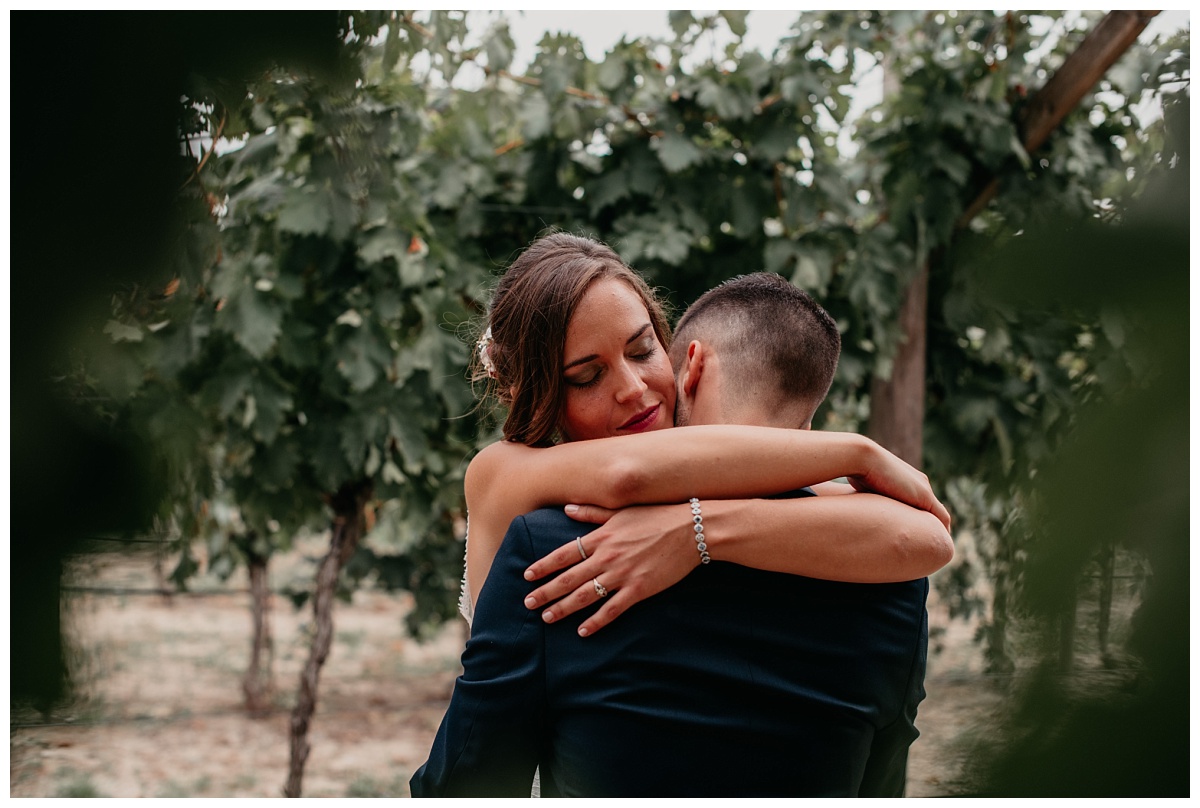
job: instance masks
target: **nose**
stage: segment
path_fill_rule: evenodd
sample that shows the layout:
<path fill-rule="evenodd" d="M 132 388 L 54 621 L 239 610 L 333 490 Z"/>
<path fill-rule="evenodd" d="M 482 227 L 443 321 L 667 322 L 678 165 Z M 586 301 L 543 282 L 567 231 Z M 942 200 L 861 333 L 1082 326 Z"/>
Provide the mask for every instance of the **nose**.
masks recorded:
<path fill-rule="evenodd" d="M 618 384 L 616 390 L 616 399 L 618 403 L 624 403 L 640 398 L 648 388 L 637 369 L 628 362 L 622 362 L 619 371 Z"/>

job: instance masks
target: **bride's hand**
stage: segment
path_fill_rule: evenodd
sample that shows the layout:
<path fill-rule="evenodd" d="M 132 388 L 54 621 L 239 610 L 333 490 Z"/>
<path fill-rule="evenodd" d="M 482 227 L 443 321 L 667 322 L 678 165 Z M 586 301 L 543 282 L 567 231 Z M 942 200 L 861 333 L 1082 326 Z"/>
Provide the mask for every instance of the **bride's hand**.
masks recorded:
<path fill-rule="evenodd" d="M 524 575 L 527 580 L 537 580 L 555 571 L 569 567 L 556 578 L 531 593 L 524 603 L 530 610 L 545 607 L 542 615 L 545 622 L 554 622 L 602 599 L 605 604 L 579 627 L 579 635 L 586 636 L 607 625 L 632 605 L 667 588 L 680 580 L 700 563 L 695 546 L 692 516 L 688 504 L 631 507 L 616 511 L 584 505 L 570 515 L 577 520 L 604 524 L 581 538 L 587 558 L 582 558 L 576 540 L 568 543 L 531 565 Z M 603 596 L 597 591 L 597 580 L 607 594 Z"/>
<path fill-rule="evenodd" d="M 848 482 L 859 492 L 876 493 L 899 501 L 921 510 L 928 511 L 938 518 L 949 532 L 952 520 L 947 509 L 935 496 L 927 475 L 892 453 L 872 442 L 873 451 L 868 470 L 865 474 L 847 477 Z"/>

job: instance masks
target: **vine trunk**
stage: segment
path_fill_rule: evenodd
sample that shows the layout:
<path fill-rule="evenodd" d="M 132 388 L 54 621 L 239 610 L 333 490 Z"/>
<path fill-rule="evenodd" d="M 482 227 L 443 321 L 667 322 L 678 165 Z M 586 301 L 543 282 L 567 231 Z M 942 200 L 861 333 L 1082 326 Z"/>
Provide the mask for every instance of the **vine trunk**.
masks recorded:
<path fill-rule="evenodd" d="M 332 499 L 334 513 L 330 533 L 330 546 L 318 569 L 313 603 L 314 615 L 314 632 L 309 657 L 301 673 L 297 701 L 290 720 L 290 753 L 288 777 L 284 789 L 284 796 L 300 798 L 303 773 L 310 749 L 307 737 L 316 704 L 320 673 L 329 653 L 333 636 L 333 602 L 341 569 L 356 548 L 363 533 L 363 510 L 371 491 L 370 481 L 346 484 Z"/>
<path fill-rule="evenodd" d="M 245 707 L 251 717 L 260 717 L 269 709 L 273 687 L 272 674 L 273 645 L 270 622 L 271 601 L 268 580 L 268 557 L 251 553 L 247 559 L 251 597 L 251 605 L 253 632 L 250 662 L 242 683 Z"/>

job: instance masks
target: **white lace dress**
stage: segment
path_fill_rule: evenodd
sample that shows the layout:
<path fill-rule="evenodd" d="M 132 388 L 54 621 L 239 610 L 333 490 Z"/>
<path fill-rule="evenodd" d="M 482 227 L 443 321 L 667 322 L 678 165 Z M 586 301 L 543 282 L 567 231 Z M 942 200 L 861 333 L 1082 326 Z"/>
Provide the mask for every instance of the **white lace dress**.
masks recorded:
<path fill-rule="evenodd" d="M 466 552 L 466 547 L 469 540 L 469 516 L 466 525 L 466 532 L 464 538 L 464 564 L 459 603 L 459 611 L 470 627 L 473 617 L 473 604 L 469 587 Z"/>
<path fill-rule="evenodd" d="M 473 602 L 469 585 L 466 558 L 466 544 L 469 540 L 469 516 L 467 522 L 464 546 L 464 570 L 462 580 L 459 603 L 459 611 L 470 627 L 473 617 Z M 540 768 L 534 774 L 531 786 L 531 797 L 540 798 Z"/>

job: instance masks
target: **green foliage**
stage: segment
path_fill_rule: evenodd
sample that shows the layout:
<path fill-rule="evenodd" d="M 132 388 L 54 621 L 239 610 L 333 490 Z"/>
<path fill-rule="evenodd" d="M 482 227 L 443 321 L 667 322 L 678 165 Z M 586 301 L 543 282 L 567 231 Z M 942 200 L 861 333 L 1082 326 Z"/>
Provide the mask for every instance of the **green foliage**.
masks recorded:
<path fill-rule="evenodd" d="M 548 225 L 605 239 L 682 307 L 722 279 L 761 268 L 779 272 L 821 299 L 843 329 L 844 357 L 817 426 L 859 430 L 867 417 L 871 377 L 888 374 L 900 338 L 896 315 L 906 285 L 926 260 L 931 263 L 925 463 L 979 543 L 971 565 L 942 577 L 947 596 L 963 616 L 984 610 L 972 586 L 986 578 L 1009 590 L 1021 576 L 1028 523 L 1013 516 L 1027 482 L 1054 455 L 1081 404 L 1113 394 L 1149 373 L 1137 323 L 1121 308 L 1019 305 L 989 293 L 989 279 L 1012 270 L 984 260 L 1055 211 L 1110 220 L 1142 192 L 1165 143 L 1162 124 L 1143 125 L 1132 105 L 1187 72 L 1187 37 L 1158 48 L 1135 48 L 1036 155 L 1025 154 L 1017 134 L 1020 109 L 1099 18 L 1085 14 L 1072 24 L 1060 12 L 804 12 L 769 55 L 744 46 L 745 12 L 670 12 L 674 39 L 622 41 L 593 63 L 572 35 L 547 34 L 524 75 L 511 75 L 513 42 L 501 20 L 470 41 L 461 12 L 343 14 L 339 68 L 317 75 L 274 69 L 247 86 L 197 81 L 185 114 L 186 135 L 222 135 L 241 146 L 211 157 L 183 189 L 176 251 L 155 285 L 118 297 L 108 328 L 107 360 L 97 380 L 168 457 L 173 517 L 185 535 L 242 536 L 267 549 L 286 543 L 298 528 L 329 522 L 325 501 L 348 483 L 372 486 L 367 545 L 346 569 L 347 585 L 368 580 L 418 593 L 414 630 L 452 614 L 462 555 L 453 525 L 462 517 L 461 482 L 466 460 L 493 432 L 476 414 L 464 374 L 474 326 L 494 273 Z M 874 64 L 883 64 L 898 89 L 857 122 L 849 117 L 849 91 Z M 967 230 L 961 214 L 992 177 L 1002 190 Z M 719 29 L 733 37 L 723 53 L 696 46 Z M 215 501 L 239 519 L 213 527 Z M 838 147 L 841 129 L 855 136 L 853 154 Z"/>
<path fill-rule="evenodd" d="M 1183 709 L 1190 693 L 1189 600 L 1188 379 L 1189 190 L 1190 147 L 1186 133 L 1187 95 L 1179 92 L 1166 106 L 1168 129 L 1163 162 L 1147 177 L 1147 189 L 1116 225 L 1058 214 L 995 258 L 1013 269 L 990 284 L 993 298 L 1011 305 L 1036 306 L 1071 317 L 1087 314 L 1114 351 L 1105 361 L 1129 361 L 1119 374 L 1095 370 L 1106 396 L 1093 396 L 1077 413 L 1077 425 L 1052 463 L 1042 463 L 1042 474 L 1022 487 L 1033 504 L 1023 602 L 1041 635 L 1052 637 L 1060 614 L 1073 607 L 1074 587 L 1104 545 L 1118 541 L 1144 558 L 1151 571 L 1123 651 L 1123 668 L 1097 687 L 1062 677 L 1052 649 L 1043 653 L 1019 692 L 1016 707 L 1001 727 L 1000 745 L 979 755 L 982 794 L 1012 796 L 1183 796 L 1189 792 L 1188 765 L 1189 722 Z M 1150 273 L 1129 271 L 1150 261 Z"/>
<path fill-rule="evenodd" d="M 331 497 L 348 484 L 371 484 L 377 507 L 400 503 L 422 517 L 406 523 L 405 550 L 414 557 L 456 543 L 451 520 L 461 512 L 462 459 L 474 446 L 473 397 L 462 372 L 468 354 L 456 331 L 471 317 L 483 271 L 472 259 L 438 241 L 431 215 L 437 202 L 458 204 L 459 198 L 426 193 L 446 172 L 446 150 L 422 147 L 437 118 L 412 72 L 411 56 L 427 50 L 398 47 L 418 34 L 391 18 L 393 29 L 380 45 L 363 43 L 375 31 L 356 27 L 363 66 L 377 63 L 383 50 L 389 69 L 357 83 L 274 70 L 236 99 L 199 93 L 191 101 L 202 133 L 215 133 L 219 120 L 240 122 L 228 135 L 245 139 L 243 148 L 217 156 L 185 189 L 185 213 L 176 265 L 164 268 L 160 287 L 121 298 L 106 334 L 141 370 L 140 384 L 108 387 L 151 438 L 167 448 L 174 497 L 167 512 L 187 521 L 187 529 L 210 531 L 211 562 L 227 570 L 230 559 L 287 545 L 298 529 L 329 524 Z M 430 48 L 439 71 L 452 76 L 458 35 L 444 27 Z M 177 575 L 182 582 L 196 567 L 185 549 Z M 440 600 L 449 600 L 456 586 L 447 585 Z"/>

